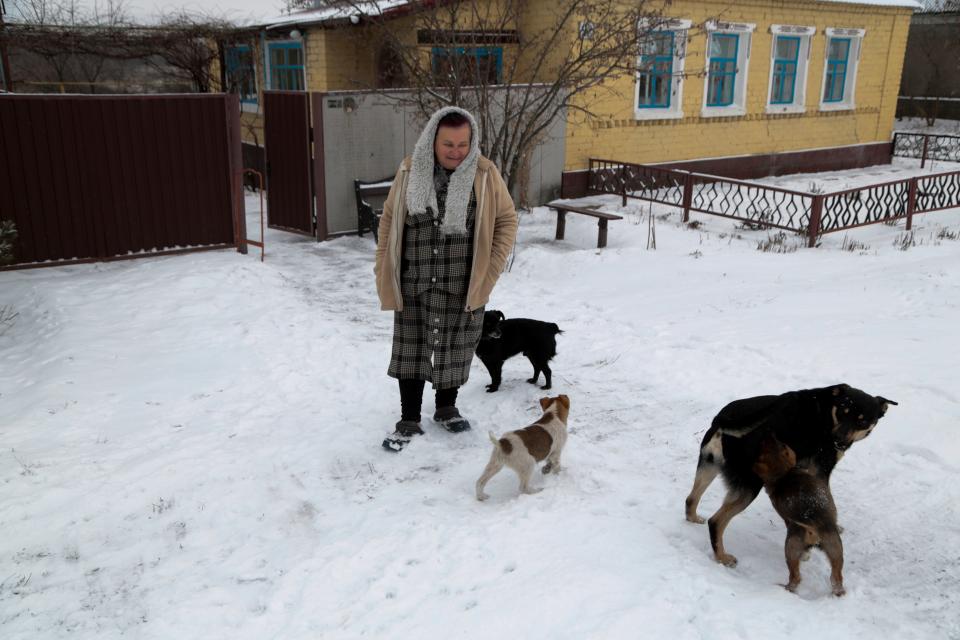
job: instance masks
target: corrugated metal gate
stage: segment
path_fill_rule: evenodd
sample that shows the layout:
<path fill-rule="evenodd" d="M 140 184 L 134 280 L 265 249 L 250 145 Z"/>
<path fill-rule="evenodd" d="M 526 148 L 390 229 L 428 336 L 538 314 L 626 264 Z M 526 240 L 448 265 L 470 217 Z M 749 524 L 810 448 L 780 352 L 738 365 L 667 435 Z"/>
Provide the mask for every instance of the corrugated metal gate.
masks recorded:
<path fill-rule="evenodd" d="M 312 163 L 309 104 L 309 94 L 305 92 L 287 91 L 265 91 L 264 96 L 264 130 L 267 176 L 267 202 L 269 227 L 313 235 L 314 229 L 313 214 Z"/>
<path fill-rule="evenodd" d="M 0 219 L 13 219 L 19 234 L 14 246 L 16 265 L 53 264 L 154 255 L 158 253 L 234 246 L 246 252 L 241 184 L 239 106 L 236 95 L 104 96 L 0 95 Z"/>

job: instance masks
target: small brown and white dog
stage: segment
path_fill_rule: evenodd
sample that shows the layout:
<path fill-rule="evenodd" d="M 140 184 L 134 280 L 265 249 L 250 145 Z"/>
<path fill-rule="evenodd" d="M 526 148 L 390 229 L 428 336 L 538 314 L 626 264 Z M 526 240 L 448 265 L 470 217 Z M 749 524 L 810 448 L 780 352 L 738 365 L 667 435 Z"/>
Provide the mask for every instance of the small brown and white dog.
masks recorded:
<path fill-rule="evenodd" d="M 544 413 L 536 422 L 525 428 L 508 432 L 498 439 L 491 431 L 489 435 L 494 447 L 490 460 L 476 484 L 476 496 L 481 502 L 489 497 L 483 490 L 487 482 L 506 465 L 515 471 L 520 479 L 520 492 L 530 494 L 536 493 L 542 490 L 530 488 L 529 481 L 537 463 L 547 460 L 542 473 L 558 473 L 560 469 L 560 457 L 567 438 L 567 424 L 570 402 L 566 394 L 553 397 L 543 397 L 539 402 Z"/>

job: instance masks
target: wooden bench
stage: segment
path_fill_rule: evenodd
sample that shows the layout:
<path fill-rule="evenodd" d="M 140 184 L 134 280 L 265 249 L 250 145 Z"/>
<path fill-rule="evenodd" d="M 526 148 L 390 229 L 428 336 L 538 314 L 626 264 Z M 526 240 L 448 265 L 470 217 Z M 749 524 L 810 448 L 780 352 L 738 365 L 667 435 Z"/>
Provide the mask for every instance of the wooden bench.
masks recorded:
<path fill-rule="evenodd" d="M 572 206 L 560 203 L 548 203 L 546 206 L 556 211 L 558 216 L 557 220 L 556 239 L 560 240 L 564 239 L 565 231 L 565 217 L 566 213 L 576 213 L 593 217 L 598 219 L 598 248 L 604 248 L 607 244 L 607 236 L 608 222 L 612 220 L 620 220 L 623 216 L 597 211 L 592 209 Z"/>
<path fill-rule="evenodd" d="M 389 192 L 393 178 L 389 177 L 379 181 L 370 181 L 354 180 L 355 195 L 357 210 L 358 235 L 362 237 L 364 232 L 368 230 L 372 232 L 375 242 L 378 242 L 378 234 L 379 220 L 383 210 L 374 208 L 365 198 L 373 196 L 386 196 Z"/>

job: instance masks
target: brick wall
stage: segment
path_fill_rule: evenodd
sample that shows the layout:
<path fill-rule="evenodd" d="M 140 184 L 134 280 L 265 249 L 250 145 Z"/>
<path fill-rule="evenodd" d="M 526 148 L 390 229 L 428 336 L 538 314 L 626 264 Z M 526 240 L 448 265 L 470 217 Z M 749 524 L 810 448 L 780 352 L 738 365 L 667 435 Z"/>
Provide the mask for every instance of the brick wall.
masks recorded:
<path fill-rule="evenodd" d="M 659 163 L 704 158 L 773 153 L 879 142 L 890 140 L 911 9 L 818 2 L 747 1 L 734 3 L 678 0 L 668 7 L 670 17 L 693 20 L 687 51 L 682 96 L 683 119 L 671 120 L 635 120 L 633 109 L 634 79 L 629 76 L 584 96 L 583 104 L 600 117 L 575 116 L 568 124 L 565 165 L 567 171 L 584 169 L 590 156 L 642 163 Z M 704 71 L 707 33 L 696 26 L 717 15 L 724 21 L 754 23 L 746 89 L 746 115 L 735 117 L 702 117 L 706 79 L 697 73 Z M 765 113 L 769 88 L 772 39 L 771 24 L 816 26 L 816 34 L 812 36 L 807 73 L 805 112 L 801 114 L 779 115 Z M 856 76 L 855 108 L 847 111 L 819 111 L 826 44 L 825 29 L 829 27 L 852 27 L 866 30 Z"/>

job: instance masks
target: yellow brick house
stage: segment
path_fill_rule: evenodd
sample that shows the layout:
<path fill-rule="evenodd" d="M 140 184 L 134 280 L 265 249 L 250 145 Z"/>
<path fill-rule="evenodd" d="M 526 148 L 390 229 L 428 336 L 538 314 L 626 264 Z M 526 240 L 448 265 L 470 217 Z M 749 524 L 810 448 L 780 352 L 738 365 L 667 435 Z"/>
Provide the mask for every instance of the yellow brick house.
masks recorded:
<path fill-rule="evenodd" d="M 675 0 L 661 6 L 668 20 L 659 21 L 654 35 L 639 43 L 636 70 L 579 97 L 593 115 L 570 114 L 565 131 L 563 187 L 566 196 L 583 191 L 590 157 L 645 164 L 663 164 L 734 177 L 853 167 L 890 162 L 890 142 L 910 19 L 918 4 L 912 0 L 740 0 Z M 224 67 L 235 91 L 239 87 L 249 132 L 256 131 L 263 89 L 355 91 L 403 83 L 390 72 L 390 51 L 379 46 L 368 28 L 370 16 L 353 8 L 322 8 L 292 14 L 258 26 L 246 44 L 224 43 Z M 385 0 L 378 3 L 376 19 L 392 21 L 392 28 L 410 42 L 416 42 L 435 66 L 446 55 L 471 55 L 489 61 L 492 82 L 526 31 L 540 30 L 563 0 L 526 0 L 501 40 L 453 49 L 431 38 L 419 22 L 422 12 L 439 10 L 444 1 Z M 581 33 L 574 27 L 559 40 L 571 47 Z M 540 75 L 526 80 L 549 80 L 548 64 Z"/>

